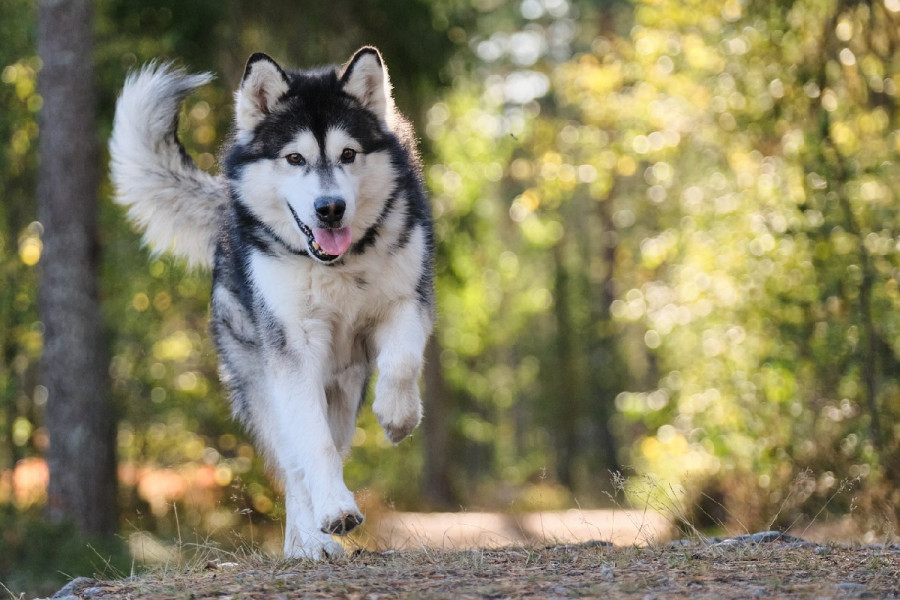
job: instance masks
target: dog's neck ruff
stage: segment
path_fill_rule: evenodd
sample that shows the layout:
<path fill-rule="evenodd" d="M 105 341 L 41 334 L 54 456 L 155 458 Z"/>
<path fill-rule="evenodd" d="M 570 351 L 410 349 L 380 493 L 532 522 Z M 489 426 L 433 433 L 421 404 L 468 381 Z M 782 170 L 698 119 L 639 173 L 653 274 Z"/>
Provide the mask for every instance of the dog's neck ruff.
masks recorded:
<path fill-rule="evenodd" d="M 297 247 L 283 238 L 268 224 L 256 217 L 246 205 L 239 201 L 234 201 L 233 206 L 237 220 L 236 225 L 248 238 L 251 244 L 266 254 L 274 254 L 277 248 L 291 255 L 300 256 L 309 256 L 309 252 L 305 249 Z"/>

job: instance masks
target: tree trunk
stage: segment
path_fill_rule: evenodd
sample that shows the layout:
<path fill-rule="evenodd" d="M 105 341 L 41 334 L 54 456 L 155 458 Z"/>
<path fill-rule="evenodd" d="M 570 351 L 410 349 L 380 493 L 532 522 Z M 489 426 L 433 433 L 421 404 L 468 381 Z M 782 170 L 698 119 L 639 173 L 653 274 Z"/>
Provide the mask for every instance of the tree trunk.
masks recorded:
<path fill-rule="evenodd" d="M 441 348 L 434 334 L 427 345 L 424 375 L 424 451 L 423 496 L 426 502 L 434 509 L 449 509 L 456 505 L 456 496 L 453 490 L 451 472 L 453 455 L 451 447 L 451 416 L 447 391 L 440 360 Z"/>
<path fill-rule="evenodd" d="M 618 242 L 610 242 L 608 234 L 615 233 L 615 228 L 610 215 L 610 202 L 615 190 L 611 190 L 607 200 L 595 203 L 599 235 L 589 236 L 600 247 L 587 247 L 588 256 L 594 256 L 603 262 L 602 275 L 598 281 L 589 281 L 590 299 L 590 323 L 603 325 L 599 333 L 595 331 L 588 340 L 589 374 L 588 384 L 591 401 L 591 415 L 598 435 L 597 446 L 598 457 L 597 466 L 603 466 L 610 474 L 622 471 L 617 456 L 618 447 L 609 423 L 615 413 L 615 396 L 625 388 L 625 379 L 628 369 L 621 357 L 621 344 L 612 322 L 611 307 L 615 299 L 614 286 L 618 248 Z"/>
<path fill-rule="evenodd" d="M 584 409 L 580 398 L 582 387 L 576 363 L 577 358 L 574 343 L 576 333 L 573 329 L 569 270 L 565 263 L 564 250 L 560 243 L 553 247 L 553 254 L 555 265 L 553 310 L 556 323 L 556 357 L 555 372 L 557 397 L 551 400 L 553 408 L 552 418 L 556 459 L 556 474 L 558 482 L 572 490 L 574 482 L 574 464 L 578 456 L 578 419 Z"/>
<path fill-rule="evenodd" d="M 92 59 L 92 13 L 90 0 L 40 0 L 38 18 L 38 50 L 43 64 L 39 77 L 39 91 L 43 99 L 39 143 L 40 158 L 38 192 L 39 219 L 44 228 L 39 291 L 39 309 L 44 328 L 44 346 L 41 361 L 41 380 L 49 392 L 45 417 L 51 444 L 47 456 L 50 474 L 47 514 L 52 522 L 73 521 L 84 535 L 106 536 L 114 533 L 116 523 L 115 424 L 108 394 L 107 362 L 97 290 L 98 252 L 96 225 L 99 156 L 96 135 Z"/>

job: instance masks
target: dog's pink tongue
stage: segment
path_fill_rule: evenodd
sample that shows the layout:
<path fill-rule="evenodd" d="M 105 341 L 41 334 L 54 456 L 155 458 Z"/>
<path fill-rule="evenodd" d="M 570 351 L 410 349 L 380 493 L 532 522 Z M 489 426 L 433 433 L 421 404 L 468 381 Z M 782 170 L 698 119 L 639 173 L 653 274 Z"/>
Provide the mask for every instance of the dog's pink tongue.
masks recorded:
<path fill-rule="evenodd" d="M 345 253 L 351 245 L 352 239 L 352 233 L 349 227 L 334 229 L 329 229 L 313 228 L 312 232 L 316 241 L 319 245 L 323 252 L 333 256 L 339 256 Z"/>

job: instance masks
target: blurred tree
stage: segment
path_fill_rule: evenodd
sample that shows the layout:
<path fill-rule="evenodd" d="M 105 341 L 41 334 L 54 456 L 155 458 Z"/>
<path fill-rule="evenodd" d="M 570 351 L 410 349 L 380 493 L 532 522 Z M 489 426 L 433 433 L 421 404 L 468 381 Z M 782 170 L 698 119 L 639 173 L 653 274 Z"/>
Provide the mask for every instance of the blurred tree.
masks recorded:
<path fill-rule="evenodd" d="M 588 50 L 599 32 L 628 31 L 628 4 L 533 0 L 522 2 L 474 2 L 475 26 L 467 30 L 468 49 L 457 54 L 454 64 L 462 72 L 452 90 L 430 109 L 424 130 L 434 149 L 434 164 L 428 171 L 438 217 L 440 321 L 438 332 L 448 379 L 453 432 L 457 447 L 471 449 L 459 455 L 460 474 L 492 497 L 505 485 L 560 483 L 587 499 L 612 486 L 609 472 L 619 469 L 616 436 L 610 425 L 618 392 L 635 380 L 631 363 L 646 359 L 626 356 L 632 345 L 624 328 L 610 319 L 610 305 L 616 297 L 619 240 L 609 202 L 599 202 L 586 184 L 605 168 L 597 164 L 596 148 L 602 142 L 596 130 L 578 141 L 584 114 L 555 90 L 551 76 L 578 53 Z M 547 491 L 544 503 L 553 507 L 571 502 Z M 504 484 L 490 485 L 497 471 L 504 473 Z M 530 505 L 527 492 L 517 496 Z"/>
<path fill-rule="evenodd" d="M 426 349 L 424 375 L 423 410 L 427 416 L 423 421 L 423 451 L 422 494 L 425 504 L 432 509 L 451 509 L 457 506 L 459 495 L 454 486 L 454 449 L 452 445 L 451 432 L 453 409 L 441 363 L 441 350 L 437 340 L 433 335 Z"/>
<path fill-rule="evenodd" d="M 41 362 L 41 381 L 47 391 L 46 423 L 51 441 L 47 454 L 50 478 L 46 511 L 52 522 L 74 521 L 82 533 L 108 537 L 116 531 L 115 414 L 110 403 L 106 353 L 98 295 L 99 250 L 97 236 L 98 147 L 95 113 L 92 43 L 92 3 L 88 0 L 41 0 L 38 13 L 38 52 L 43 62 L 38 85 L 43 102 L 40 117 L 40 156 L 38 197 L 43 246 L 39 301 L 44 340 Z"/>
<path fill-rule="evenodd" d="M 827 502 L 842 480 L 860 479 L 868 505 L 897 518 L 898 429 L 888 423 L 897 412 L 897 242 L 898 2 L 803 1 L 781 4 L 730 2 L 706 5 L 659 1 L 636 2 L 629 10 L 556 0 L 525 0 L 491 5 L 468 40 L 478 84 L 460 82 L 429 111 L 425 131 L 434 143 L 436 162 L 429 170 L 441 242 L 442 343 L 448 380 L 457 396 L 455 433 L 484 452 L 463 459 L 466 476 L 478 482 L 478 472 L 504 472 L 508 482 L 534 480 L 542 465 L 553 465 L 550 475 L 583 494 L 606 476 L 603 466 L 619 462 L 662 479 L 658 491 L 687 490 L 687 506 L 709 495 L 733 512 L 719 521 L 765 526 Z M 791 484 L 808 469 L 818 475 L 797 488 Z"/>

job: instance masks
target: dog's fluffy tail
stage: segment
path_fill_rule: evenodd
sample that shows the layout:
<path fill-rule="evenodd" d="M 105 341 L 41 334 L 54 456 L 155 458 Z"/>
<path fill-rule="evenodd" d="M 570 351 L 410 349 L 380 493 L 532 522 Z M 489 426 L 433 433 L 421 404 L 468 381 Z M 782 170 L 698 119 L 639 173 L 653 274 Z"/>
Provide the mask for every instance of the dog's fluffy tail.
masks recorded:
<path fill-rule="evenodd" d="M 113 129 L 110 141 L 110 171 L 115 190 L 115 201 L 128 208 L 128 218 L 144 233 L 144 242 L 156 252 L 171 251 L 194 266 L 209 267 L 212 263 L 217 233 L 228 197 L 224 178 L 212 176 L 199 169 L 185 151 L 177 136 L 178 115 L 181 103 L 192 90 L 210 81 L 213 77 L 208 74 L 190 74 L 169 64 L 152 63 L 128 76 L 117 103 Z"/>

